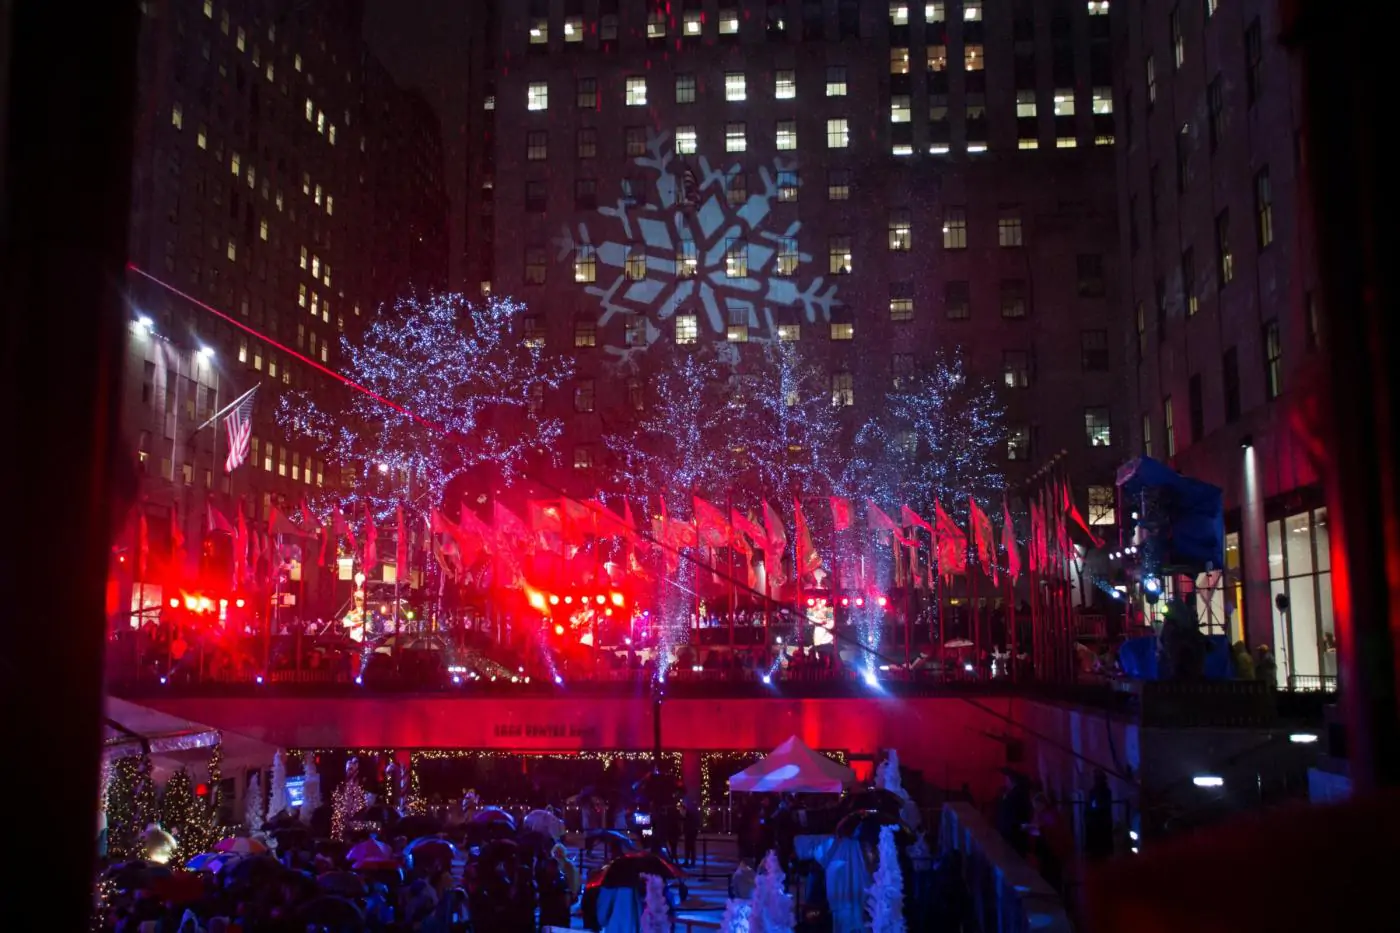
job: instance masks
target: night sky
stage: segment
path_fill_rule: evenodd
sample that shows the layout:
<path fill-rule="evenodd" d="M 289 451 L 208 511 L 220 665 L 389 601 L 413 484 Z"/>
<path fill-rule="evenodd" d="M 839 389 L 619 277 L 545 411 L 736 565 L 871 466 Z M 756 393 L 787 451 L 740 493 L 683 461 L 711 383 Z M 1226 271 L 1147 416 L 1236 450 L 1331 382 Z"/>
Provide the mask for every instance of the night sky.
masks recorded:
<path fill-rule="evenodd" d="M 461 255 L 466 161 L 464 126 L 467 103 L 466 74 L 467 14 L 470 4 L 455 0 L 366 0 L 364 29 L 366 40 L 401 85 L 421 90 L 437 110 L 442 123 L 445 161 L 445 183 L 453 205 L 448 224 L 452 241 L 450 255 L 452 288 L 461 288 Z"/>

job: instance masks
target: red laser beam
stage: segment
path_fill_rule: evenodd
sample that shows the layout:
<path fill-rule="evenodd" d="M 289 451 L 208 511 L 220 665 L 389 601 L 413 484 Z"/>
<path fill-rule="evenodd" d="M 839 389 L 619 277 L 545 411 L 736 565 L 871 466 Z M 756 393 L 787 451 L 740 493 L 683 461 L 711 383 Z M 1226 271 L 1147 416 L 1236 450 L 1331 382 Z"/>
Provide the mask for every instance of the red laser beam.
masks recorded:
<path fill-rule="evenodd" d="M 291 348 L 271 338 L 223 312 L 128 262 L 127 268 L 175 295 L 227 322 L 347 386 L 358 391 L 415 422 L 446 437 L 453 435 L 443 427 L 431 422 L 412 411 Z"/>

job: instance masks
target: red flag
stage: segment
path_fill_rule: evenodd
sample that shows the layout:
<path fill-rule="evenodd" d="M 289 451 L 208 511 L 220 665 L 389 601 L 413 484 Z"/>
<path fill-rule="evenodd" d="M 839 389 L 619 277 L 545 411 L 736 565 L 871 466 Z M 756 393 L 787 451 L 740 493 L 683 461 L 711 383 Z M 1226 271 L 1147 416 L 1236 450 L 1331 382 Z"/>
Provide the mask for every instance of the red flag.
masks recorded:
<path fill-rule="evenodd" d="M 731 510 L 731 523 L 734 533 L 735 544 L 742 547 L 744 546 L 743 536 L 747 536 L 754 546 L 763 547 L 767 540 L 767 534 L 755 521 L 745 516 L 737 510 Z"/>
<path fill-rule="evenodd" d="M 246 573 L 247 539 L 247 528 L 243 510 L 242 500 L 238 504 L 238 509 L 236 531 L 233 538 L 234 552 L 233 581 L 235 588 L 242 584 Z"/>
<path fill-rule="evenodd" d="M 258 578 L 258 570 L 262 556 L 262 541 L 260 535 L 255 529 L 251 531 L 250 553 L 246 575 L 256 586 Z"/>
<path fill-rule="evenodd" d="M 345 518 L 342 510 L 338 506 L 333 513 L 333 535 L 337 540 L 337 544 L 342 535 L 348 537 L 352 551 L 357 549 L 357 539 L 353 529 Z"/>
<path fill-rule="evenodd" d="M 495 541 L 493 529 L 480 519 L 471 508 L 464 503 L 461 507 L 458 522 L 453 533 L 466 567 L 474 563 L 481 552 L 494 553 L 498 548 Z"/>
<path fill-rule="evenodd" d="M 776 594 L 777 590 L 785 583 L 782 562 L 787 543 L 787 537 L 780 515 L 764 500 L 763 508 L 766 537 L 764 560 L 768 584 L 772 593 Z"/>
<path fill-rule="evenodd" d="M 174 570 L 179 574 L 183 572 L 186 561 L 185 538 L 177 508 L 172 508 L 170 515 L 171 552 L 171 562 Z"/>
<path fill-rule="evenodd" d="M 901 505 L 901 523 L 906 527 L 912 526 L 922 528 L 932 534 L 934 533 L 934 528 L 930 523 L 921 517 L 906 505 Z"/>
<path fill-rule="evenodd" d="M 493 506 L 493 515 L 494 529 L 499 547 L 527 553 L 533 550 L 531 533 L 525 523 L 499 501 L 494 501 Z"/>
<path fill-rule="evenodd" d="M 144 578 L 148 567 L 149 547 L 147 518 L 144 512 L 139 515 L 138 528 L 138 557 L 137 572 L 138 576 Z"/>
<path fill-rule="evenodd" d="M 227 533 L 232 535 L 236 532 L 229 520 L 213 507 L 212 503 L 207 503 L 206 510 L 206 526 L 209 531 L 217 531 Z"/>
<path fill-rule="evenodd" d="M 565 496 L 561 501 L 566 538 L 572 543 L 581 543 L 588 537 L 597 537 L 597 514 L 587 503 Z"/>
<path fill-rule="evenodd" d="M 802 575 L 812 573 L 821 567 L 822 561 L 819 553 L 814 544 L 799 501 L 794 501 L 795 513 L 797 574 Z"/>
<path fill-rule="evenodd" d="M 848 498 L 832 496 L 830 500 L 833 518 L 833 525 L 836 532 L 848 529 L 852 523 L 852 507 Z"/>
<path fill-rule="evenodd" d="M 732 535 L 730 526 L 721 510 L 699 497 L 693 497 L 694 519 L 699 542 L 710 547 L 723 547 L 729 545 Z"/>
<path fill-rule="evenodd" d="M 998 581 L 995 561 L 996 553 L 996 545 L 994 529 L 990 518 L 978 505 L 973 497 L 969 496 L 969 518 L 980 561 L 994 583 Z"/>
<path fill-rule="evenodd" d="M 866 511 L 867 525 L 871 530 L 897 532 L 899 526 L 871 500 L 867 500 L 867 507 Z"/>
<path fill-rule="evenodd" d="M 1008 504 L 1004 498 L 1003 505 L 1003 519 L 1002 544 L 1006 551 L 1007 557 L 1007 572 L 1013 585 L 1019 576 L 1021 571 L 1020 557 Z"/>
<path fill-rule="evenodd" d="M 948 516 L 939 503 L 935 502 L 936 526 L 936 537 L 940 571 L 944 576 L 966 572 L 966 552 L 967 544 L 965 535 L 955 522 Z"/>
<path fill-rule="evenodd" d="M 396 509 L 396 552 L 395 556 L 396 572 L 396 578 L 407 583 L 405 575 L 408 571 L 409 555 L 409 544 L 403 506 L 399 505 Z"/>
<path fill-rule="evenodd" d="M 363 557 L 363 570 L 367 574 L 378 564 L 377 539 L 377 530 L 375 520 L 368 504 L 365 505 L 365 547 Z"/>
<path fill-rule="evenodd" d="M 268 532 L 273 535 L 301 535 L 305 533 L 292 524 L 286 516 L 275 505 L 271 505 L 268 521 Z"/>

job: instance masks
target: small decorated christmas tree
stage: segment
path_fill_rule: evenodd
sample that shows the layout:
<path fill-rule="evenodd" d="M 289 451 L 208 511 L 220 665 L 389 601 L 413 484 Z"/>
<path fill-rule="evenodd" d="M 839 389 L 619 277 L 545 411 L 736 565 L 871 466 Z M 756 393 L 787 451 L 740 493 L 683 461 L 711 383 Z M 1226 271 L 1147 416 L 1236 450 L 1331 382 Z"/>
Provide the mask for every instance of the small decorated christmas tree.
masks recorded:
<path fill-rule="evenodd" d="M 260 831 L 265 821 L 265 815 L 260 772 L 254 772 L 245 791 L 245 814 L 244 821 L 250 833 Z"/>
<path fill-rule="evenodd" d="M 299 813 L 301 823 L 310 824 L 314 812 L 322 805 L 323 801 L 320 776 L 315 763 L 314 756 L 308 752 L 305 758 L 303 793 L 303 801 Z"/>
<path fill-rule="evenodd" d="M 875 787 L 888 791 L 898 796 L 902 799 L 907 799 L 908 795 L 902 786 L 897 749 L 888 749 L 886 759 L 877 767 L 875 777 Z"/>
<path fill-rule="evenodd" d="M 751 921 L 752 907 L 751 902 L 739 899 L 728 899 L 720 923 L 720 933 L 752 933 Z"/>
<path fill-rule="evenodd" d="M 183 862 L 196 855 L 209 850 L 217 840 L 210 808 L 196 796 L 193 783 L 188 771 L 182 768 L 171 775 L 160 797 L 160 823 L 162 828 L 173 835 L 179 844 L 175 856 Z"/>
<path fill-rule="evenodd" d="M 332 838 L 346 840 L 352 816 L 367 806 L 367 794 L 360 785 L 358 759 L 353 758 L 347 763 L 345 780 L 337 787 L 333 795 L 332 806 Z"/>
<path fill-rule="evenodd" d="M 785 876 L 775 852 L 770 851 L 763 860 L 760 871 L 756 879 L 750 924 L 751 933 L 792 933 L 795 926 L 795 913 L 793 899 L 785 890 Z"/>
<path fill-rule="evenodd" d="M 881 827 L 878 848 L 878 867 L 872 879 L 867 901 L 871 924 L 871 933 L 904 933 L 905 927 L 902 904 L 902 891 L 903 881 L 894 838 L 894 827 L 888 825 Z"/>
<path fill-rule="evenodd" d="M 275 752 L 272 765 L 269 789 L 269 800 L 267 810 L 267 818 L 274 818 L 283 813 L 289 808 L 286 791 L 287 777 L 285 755 L 280 749 Z"/>
<path fill-rule="evenodd" d="M 639 933 L 671 933 L 671 920 L 663 882 L 659 876 L 651 874 L 642 874 L 645 885 L 645 898 L 639 925 Z"/>
<path fill-rule="evenodd" d="M 157 816 L 153 810 L 141 814 L 138 802 L 138 788 L 142 780 L 141 761 L 138 756 L 126 756 L 118 759 L 112 763 L 105 798 L 108 832 L 108 854 L 115 861 L 123 861 L 134 856 L 139 837 L 147 822 Z"/>

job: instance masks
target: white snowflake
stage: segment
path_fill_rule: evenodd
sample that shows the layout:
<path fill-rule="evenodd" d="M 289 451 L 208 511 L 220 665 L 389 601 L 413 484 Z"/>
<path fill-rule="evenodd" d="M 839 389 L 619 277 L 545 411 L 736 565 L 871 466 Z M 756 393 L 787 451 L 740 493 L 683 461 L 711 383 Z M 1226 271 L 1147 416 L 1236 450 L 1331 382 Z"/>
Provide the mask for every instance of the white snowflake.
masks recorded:
<path fill-rule="evenodd" d="M 775 309 L 798 308 L 805 323 L 829 322 L 838 287 L 820 275 L 811 277 L 812 255 L 799 251 L 792 274 L 778 275 L 781 240 L 795 240 L 802 225 L 797 220 L 775 230 L 772 205 L 779 197 L 779 173 L 796 172 L 798 163 L 780 158 L 759 169 L 759 187 L 738 204 L 730 204 L 729 191 L 743 169 L 737 162 L 723 168 L 700 156 L 692 169 L 697 183 L 695 204 L 684 203 L 681 190 L 688 163 L 675 153 L 670 134 L 648 131 L 647 154 L 633 158 L 629 181 L 649 188 L 644 202 L 638 194 L 637 204 L 621 198 L 614 206 L 600 206 L 597 213 L 608 222 L 616 221 L 612 240 L 581 222 L 576 229 L 565 228 L 556 242 L 560 261 L 572 262 L 577 245 L 594 246 L 597 279 L 583 290 L 600 301 L 599 327 L 607 326 L 617 315 L 646 322 L 634 345 L 607 347 L 615 365 L 633 370 L 639 356 L 662 335 L 661 326 L 682 310 L 697 314 L 715 336 L 725 336 L 732 313 L 746 314 L 750 340 L 770 339 L 776 332 Z M 735 240 L 747 244 L 747 274 L 738 278 L 727 275 L 726 248 Z M 689 276 L 678 273 L 680 245 L 688 240 L 694 243 L 695 269 Z M 631 249 L 641 249 L 645 256 L 645 277 L 628 277 L 627 258 Z"/>

